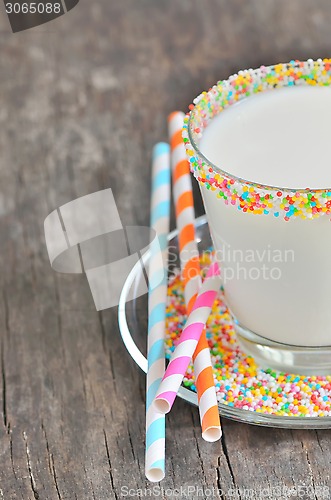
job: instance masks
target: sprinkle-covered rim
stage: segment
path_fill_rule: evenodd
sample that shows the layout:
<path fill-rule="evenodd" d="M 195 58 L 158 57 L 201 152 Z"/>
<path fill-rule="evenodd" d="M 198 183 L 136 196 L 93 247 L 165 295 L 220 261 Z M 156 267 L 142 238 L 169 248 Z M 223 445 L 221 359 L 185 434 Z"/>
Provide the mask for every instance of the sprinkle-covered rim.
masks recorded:
<path fill-rule="evenodd" d="M 284 63 L 241 71 L 231 76 L 226 80 L 220 81 L 207 92 L 203 92 L 196 98 L 184 120 L 183 138 L 191 170 L 197 180 L 227 204 L 235 205 L 240 211 L 256 214 L 282 216 L 287 221 L 294 217 L 309 219 L 331 214 L 331 187 L 318 189 L 285 188 L 269 185 L 260 184 L 235 176 L 215 165 L 202 154 L 198 145 L 204 130 L 212 119 L 231 105 L 254 94 L 277 88 L 303 85 L 320 86 L 331 86 L 331 59 L 321 59 L 315 60 L 309 59 L 305 61 L 292 60 L 288 63 Z"/>

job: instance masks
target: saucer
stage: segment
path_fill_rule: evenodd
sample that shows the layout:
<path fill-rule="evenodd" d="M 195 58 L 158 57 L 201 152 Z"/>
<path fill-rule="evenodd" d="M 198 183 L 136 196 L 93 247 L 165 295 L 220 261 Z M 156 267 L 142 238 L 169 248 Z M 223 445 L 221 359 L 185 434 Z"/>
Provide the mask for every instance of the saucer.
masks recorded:
<path fill-rule="evenodd" d="M 306 376 L 279 372 L 267 367 L 263 369 L 257 366 L 253 357 L 243 352 L 238 344 L 229 312 L 223 300 L 222 290 L 212 310 L 207 330 L 207 336 L 211 351 L 220 416 L 242 422 L 264 426 L 286 428 L 331 428 L 331 376 L 310 375 Z M 147 369 L 146 349 L 147 321 L 147 296 L 139 296 L 135 291 L 141 289 L 139 285 L 145 277 L 139 261 L 129 274 L 122 291 L 118 310 L 119 326 L 123 341 L 129 353 L 138 366 L 146 373 Z M 178 232 L 174 231 L 168 235 L 170 253 L 166 344 L 166 354 L 169 358 L 186 318 L 179 271 Z M 202 216 L 195 221 L 196 235 L 200 253 L 202 268 L 208 265 L 212 243 L 206 217 Z M 198 401 L 194 383 L 193 367 L 190 366 L 177 396 L 196 406 Z M 143 261 L 146 266 L 150 256 L 148 252 L 143 257 Z"/>

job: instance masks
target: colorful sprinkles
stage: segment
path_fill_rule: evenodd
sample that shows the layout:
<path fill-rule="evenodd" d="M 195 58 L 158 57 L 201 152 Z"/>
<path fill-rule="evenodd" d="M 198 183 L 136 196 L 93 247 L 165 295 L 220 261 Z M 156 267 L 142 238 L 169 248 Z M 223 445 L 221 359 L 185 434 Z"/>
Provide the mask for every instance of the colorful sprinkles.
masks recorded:
<path fill-rule="evenodd" d="M 237 74 L 231 76 L 228 80 L 220 81 L 207 92 L 204 92 L 194 100 L 194 104 L 190 106 L 191 112 L 186 116 L 183 131 L 183 137 L 192 172 L 199 182 L 212 191 L 226 204 L 237 206 L 238 210 L 249 213 L 267 215 L 272 214 L 276 217 L 283 216 L 284 220 L 288 221 L 292 218 L 312 219 L 324 215 L 331 215 L 331 189 L 309 190 L 295 190 L 276 188 L 253 183 L 234 177 L 206 162 L 199 153 L 198 145 L 204 129 L 212 118 L 234 103 L 257 93 L 276 88 L 303 85 L 331 86 L 331 59 L 317 59 L 304 61 L 293 60 L 286 64 L 279 64 L 241 71 Z"/>
<path fill-rule="evenodd" d="M 331 376 L 303 376 L 275 371 L 269 369 L 263 370 L 257 367 L 253 358 L 240 351 L 235 335 L 229 312 L 220 293 L 219 297 L 215 302 L 207 326 L 207 336 L 212 358 L 218 401 L 226 405 L 244 410 L 281 416 L 310 417 L 320 417 L 331 416 Z M 179 272 L 170 278 L 168 287 L 166 349 L 166 356 L 170 357 L 186 319 L 186 312 L 183 291 L 183 287 Z M 192 390 L 196 391 L 193 368 L 191 364 L 184 378 L 184 385 Z M 210 263 L 211 252 L 207 251 L 201 255 L 200 259 L 203 276 Z"/>

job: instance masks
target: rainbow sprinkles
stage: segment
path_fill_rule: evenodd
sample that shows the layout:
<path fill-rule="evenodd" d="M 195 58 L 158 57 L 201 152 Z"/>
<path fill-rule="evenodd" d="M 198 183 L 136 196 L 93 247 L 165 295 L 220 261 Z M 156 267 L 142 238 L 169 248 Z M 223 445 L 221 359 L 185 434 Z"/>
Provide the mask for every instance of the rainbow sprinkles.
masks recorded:
<path fill-rule="evenodd" d="M 263 370 L 256 365 L 254 359 L 242 352 L 237 341 L 231 317 L 224 301 L 224 296 L 222 290 L 213 305 L 212 311 L 208 320 L 206 333 L 212 360 L 214 377 L 218 401 L 224 405 L 238 409 L 269 415 L 288 417 L 331 417 L 331 376 L 300 375 L 276 371 L 269 368 Z M 179 273 L 169 278 L 166 320 L 166 339 L 165 343 L 166 355 L 169 359 L 179 341 L 180 335 L 186 320 L 183 284 Z M 196 392 L 196 383 L 192 362 L 188 368 L 183 381 L 184 386 Z M 199 257 L 203 276 L 211 263 L 211 251 L 206 251 Z"/>
<path fill-rule="evenodd" d="M 276 217 L 281 217 L 286 221 L 295 218 L 312 219 L 325 215 L 331 215 L 331 186 L 327 189 L 286 189 L 272 186 L 262 185 L 241 179 L 215 167 L 207 161 L 199 151 L 198 145 L 204 129 L 212 119 L 226 108 L 239 101 L 257 93 L 276 88 L 301 85 L 322 86 L 331 86 L 331 59 L 319 59 L 315 61 L 310 59 L 305 62 L 294 60 L 286 64 L 280 64 L 241 71 L 237 74 L 231 76 L 228 80 L 220 81 L 207 92 L 204 92 L 194 100 L 194 104 L 190 106 L 191 112 L 186 116 L 183 131 L 183 137 L 192 172 L 198 181 L 208 189 L 214 191 L 216 196 L 226 204 L 236 206 L 239 211 L 255 214 L 266 215 L 271 214 Z"/>

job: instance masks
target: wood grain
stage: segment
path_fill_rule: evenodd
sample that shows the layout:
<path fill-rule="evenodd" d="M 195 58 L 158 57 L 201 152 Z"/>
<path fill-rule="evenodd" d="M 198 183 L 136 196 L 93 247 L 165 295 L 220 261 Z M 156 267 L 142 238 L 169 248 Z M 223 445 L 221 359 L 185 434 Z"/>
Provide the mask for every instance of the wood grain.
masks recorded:
<path fill-rule="evenodd" d="M 0 163 L 0 332 L 1 336 L 0 405 L 0 498 L 7 500 L 120 499 L 126 486 L 136 489 L 150 486 L 144 479 L 144 377 L 128 356 L 120 340 L 115 309 L 96 313 L 85 277 L 56 274 L 50 269 L 43 234 L 43 221 L 50 211 L 75 198 L 106 187 L 113 189 L 124 225 L 147 224 L 149 219 L 150 159 L 153 143 L 167 138 L 166 117 L 174 109 L 186 110 L 193 97 L 216 81 L 242 68 L 299 58 L 330 56 L 331 4 L 326 0 L 231 0 L 141 0 L 99 1 L 81 3 L 62 18 L 36 29 L 12 35 L 4 15 L 1 20 L 0 97 L 1 152 Z M 162 483 L 163 488 L 178 488 L 192 485 L 223 490 L 215 498 L 261 498 L 276 498 L 270 487 L 312 487 L 312 497 L 307 488 L 301 498 L 331 498 L 322 494 L 321 486 L 330 488 L 331 431 L 293 431 L 254 427 L 229 421 L 223 421 L 224 437 L 222 442 L 211 445 L 201 439 L 197 410 L 177 400 L 167 425 L 167 477 Z M 202 206 L 195 186 L 197 214 L 202 214 Z M 247 497 L 244 488 L 254 491 L 255 496 Z M 142 309 L 141 322 L 147 321 Z M 192 493 L 186 498 L 198 498 Z"/>

